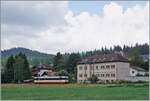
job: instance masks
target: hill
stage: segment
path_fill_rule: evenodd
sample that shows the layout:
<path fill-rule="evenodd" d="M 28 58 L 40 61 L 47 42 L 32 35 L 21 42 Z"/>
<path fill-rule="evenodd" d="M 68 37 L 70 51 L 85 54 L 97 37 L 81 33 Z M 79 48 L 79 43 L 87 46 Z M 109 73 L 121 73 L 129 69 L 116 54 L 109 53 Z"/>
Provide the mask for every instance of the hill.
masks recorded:
<path fill-rule="evenodd" d="M 149 45 L 148 43 L 142 44 L 138 44 L 138 43 L 133 46 L 129 46 L 125 45 L 123 47 L 119 46 L 120 45 L 114 46 L 109 48 L 103 47 L 100 49 L 88 51 L 81 52 L 77 52 L 80 54 L 81 58 L 83 58 L 94 55 L 99 54 L 107 54 L 119 52 L 123 52 L 125 55 L 126 56 L 129 58 L 135 54 L 140 56 L 145 61 L 149 61 Z M 43 53 L 36 51 L 20 47 L 18 48 L 12 48 L 8 50 L 5 50 L 1 52 L 2 60 L 2 66 L 5 66 L 7 59 L 10 55 L 15 55 L 21 52 L 25 54 L 27 57 L 29 61 L 30 65 L 37 65 L 41 63 L 44 64 L 51 64 L 53 62 L 53 58 L 55 55 Z M 66 54 L 62 54 L 64 58 L 66 64 L 66 62 L 67 62 L 70 55 L 70 53 L 64 53 Z M 148 68 L 147 66 L 146 68 Z"/>
<path fill-rule="evenodd" d="M 8 57 L 12 55 L 14 56 L 20 53 L 20 52 L 26 55 L 31 66 L 32 65 L 37 65 L 41 63 L 51 64 L 53 60 L 54 55 L 50 54 L 43 53 L 33 50 L 32 50 L 25 48 L 19 47 L 17 48 L 13 48 L 6 50 L 1 51 L 2 62 L 2 66 L 5 66 L 5 64 L 7 60 Z"/>

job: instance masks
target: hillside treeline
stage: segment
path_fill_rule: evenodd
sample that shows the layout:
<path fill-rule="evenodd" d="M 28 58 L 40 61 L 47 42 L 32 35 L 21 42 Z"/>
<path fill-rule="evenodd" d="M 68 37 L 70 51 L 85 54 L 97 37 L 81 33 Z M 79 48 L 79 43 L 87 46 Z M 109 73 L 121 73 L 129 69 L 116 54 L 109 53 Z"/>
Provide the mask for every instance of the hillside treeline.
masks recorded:
<path fill-rule="evenodd" d="M 6 66 L 1 72 L 1 82 L 4 83 L 23 83 L 24 80 L 31 79 L 31 74 L 28 61 L 26 57 L 27 56 L 21 53 L 17 54 L 19 55 L 14 56 L 10 56 L 7 61 Z"/>
<path fill-rule="evenodd" d="M 123 47 L 119 46 L 119 45 L 108 48 L 104 47 L 100 48 L 102 49 L 96 50 L 83 52 L 73 53 L 68 53 L 62 54 L 59 52 L 56 54 L 52 60 L 46 60 L 53 64 L 49 64 L 49 62 L 46 63 L 49 65 L 53 65 L 54 70 L 58 72 L 61 75 L 68 75 L 69 77 L 69 81 L 72 82 L 76 82 L 77 76 L 76 77 L 77 70 L 76 65 L 77 67 L 77 62 L 81 60 L 83 58 L 94 55 L 103 54 L 119 53 L 123 53 L 130 61 L 131 65 L 139 66 L 140 67 L 146 69 L 144 70 L 149 70 L 149 61 L 144 61 L 141 55 L 148 55 L 149 53 L 149 45 L 145 43 L 146 44 L 139 45 L 141 44 L 137 44 L 134 46 L 128 46 L 124 45 Z M 22 77 L 22 76 L 19 77 L 19 81 L 14 77 L 12 76 L 11 80 L 8 75 L 13 75 L 8 71 L 12 71 L 14 72 L 16 68 L 18 69 L 17 72 L 22 74 L 23 76 L 23 68 L 25 64 L 21 64 L 21 62 L 26 61 L 26 66 L 27 71 L 29 71 L 28 69 L 29 65 L 30 62 L 28 62 L 25 55 L 18 55 L 14 57 L 12 56 L 9 57 L 5 66 L 4 72 L 1 73 L 3 73 L 2 77 L 6 77 L 8 78 L 5 82 L 11 81 L 16 82 L 21 82 L 26 79 L 28 78 L 28 80 L 31 76 L 28 77 L 27 75 Z M 44 63 L 41 61 L 36 64 L 30 64 L 31 65 L 35 68 L 36 67 L 41 63 Z M 19 65 L 22 65 L 22 68 L 18 68 Z M 27 74 L 29 73 L 30 76 L 31 72 L 30 72 L 26 72 L 25 74 Z M 10 62 L 10 59 L 13 58 L 15 58 L 11 60 L 14 62 Z M 14 76 L 16 75 L 20 75 L 15 73 Z M 18 57 L 22 58 L 20 59 L 16 58 Z M 32 70 L 32 68 L 30 68 L 30 71 Z M 11 66 L 9 65 L 10 63 L 11 65 Z M 23 59 L 25 60 L 20 60 Z M 13 71 L 12 69 L 13 67 Z"/>
<path fill-rule="evenodd" d="M 53 67 L 54 65 L 55 70 L 68 75 L 71 82 L 76 82 L 77 72 L 77 67 L 76 69 L 77 63 L 77 62 L 81 60 L 83 58 L 94 55 L 102 54 L 106 54 L 121 53 L 125 54 L 126 57 L 130 60 L 130 64 L 136 66 L 138 66 L 145 69 L 145 70 L 149 70 L 149 63 L 148 61 L 144 61 L 144 59 L 140 56 L 145 54 L 148 55 L 149 55 L 149 46 L 150 45 L 146 44 L 141 45 L 137 44 L 134 46 L 127 46 L 125 45 L 122 47 L 118 45 L 113 47 L 114 48 L 107 48 L 105 47 L 98 50 L 89 51 L 85 52 L 72 53 L 68 54 L 70 53 L 61 54 L 59 51 L 54 58 L 53 63 Z"/>

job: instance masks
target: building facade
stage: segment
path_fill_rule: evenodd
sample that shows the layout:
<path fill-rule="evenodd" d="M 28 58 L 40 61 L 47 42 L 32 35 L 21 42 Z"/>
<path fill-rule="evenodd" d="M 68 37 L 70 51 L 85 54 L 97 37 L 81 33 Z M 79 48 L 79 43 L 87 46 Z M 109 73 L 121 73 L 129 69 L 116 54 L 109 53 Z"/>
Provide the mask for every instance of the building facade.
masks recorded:
<path fill-rule="evenodd" d="M 53 67 L 51 67 L 45 64 L 40 64 L 40 65 L 33 69 L 32 70 L 32 76 L 35 77 L 45 76 L 43 75 L 48 76 L 52 76 L 56 75 L 56 71 L 55 73 Z"/>
<path fill-rule="evenodd" d="M 100 83 L 101 82 L 112 82 L 118 80 L 127 80 L 130 74 L 130 65 L 128 59 L 125 58 L 119 54 L 107 54 L 102 55 L 99 55 L 90 57 L 83 59 L 78 63 L 77 68 L 77 82 L 79 83 L 88 81 L 88 77 L 89 79 L 92 75 L 96 75 L 98 78 Z"/>
<path fill-rule="evenodd" d="M 49 66 L 44 64 L 40 64 L 38 67 L 33 69 L 32 72 L 32 76 L 34 80 L 33 81 L 34 83 L 39 84 L 61 84 L 68 83 L 69 82 L 68 78 L 69 77 L 65 75 L 61 76 L 56 72 L 54 71 L 53 67 L 49 67 Z"/>
<path fill-rule="evenodd" d="M 130 76 L 144 76 L 149 73 L 148 72 L 148 71 L 145 70 L 139 67 L 135 66 L 131 66 L 130 71 Z"/>

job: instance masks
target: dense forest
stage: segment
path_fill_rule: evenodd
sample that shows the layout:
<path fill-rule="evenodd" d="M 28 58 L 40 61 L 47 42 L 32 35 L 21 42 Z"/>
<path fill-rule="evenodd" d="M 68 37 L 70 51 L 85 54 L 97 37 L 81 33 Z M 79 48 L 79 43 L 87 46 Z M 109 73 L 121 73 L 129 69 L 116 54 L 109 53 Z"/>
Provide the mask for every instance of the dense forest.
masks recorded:
<path fill-rule="evenodd" d="M 17 54 L 19 55 L 13 56 L 11 55 L 8 59 L 6 65 L 6 66 L 3 70 L 2 72 L 1 70 L 1 82 L 4 83 L 22 83 L 25 81 L 23 80 L 31 79 L 31 74 L 28 61 L 26 55 L 21 53 Z"/>
<path fill-rule="evenodd" d="M 125 45 L 122 47 L 118 45 L 114 46 L 109 48 L 103 47 L 100 49 L 96 50 L 96 49 L 92 51 L 83 52 L 81 53 L 82 57 L 83 57 L 99 54 L 107 54 L 117 52 L 123 51 L 122 52 L 128 55 L 133 53 L 133 51 L 137 51 L 139 55 L 149 54 L 149 45 L 146 43 L 141 45 L 137 43 L 135 46 L 129 46 Z"/>
<path fill-rule="evenodd" d="M 125 45 L 122 47 L 118 45 L 113 47 L 114 48 L 109 48 L 109 49 L 105 47 L 104 49 L 103 46 L 100 50 L 96 50 L 83 52 L 79 53 L 80 52 L 76 53 L 72 53 L 68 54 L 70 53 L 61 54 L 59 51 L 54 58 L 54 66 L 55 70 L 59 71 L 63 71 L 69 75 L 71 83 L 72 82 L 76 82 L 76 77 L 77 77 L 76 75 L 77 71 L 75 67 L 77 66 L 77 62 L 81 60 L 83 58 L 84 58 L 95 55 L 104 54 L 112 54 L 117 53 L 121 54 L 122 53 L 130 60 L 130 64 L 136 66 L 138 66 L 148 71 L 149 69 L 149 60 L 145 61 L 145 59 L 141 56 L 144 55 L 145 55 L 149 57 L 149 46 L 150 45 L 146 44 L 141 45 L 137 44 L 134 46 L 127 46 Z"/>
<path fill-rule="evenodd" d="M 14 48 L 7 50 L 1 51 L 2 65 L 3 66 L 5 66 L 7 60 L 9 56 L 14 55 L 14 56 L 20 53 L 20 52 L 26 55 L 28 60 L 31 66 L 32 65 L 37 65 L 41 63 L 50 64 L 52 64 L 54 59 L 54 56 L 56 55 L 43 53 L 36 51 L 34 51 L 29 49 L 18 47 L 20 48 Z M 134 45 L 136 46 L 130 46 L 124 45 L 123 47 L 119 46 L 120 45 L 114 46 L 109 48 L 103 47 L 100 49 L 96 49 L 91 51 L 81 52 L 77 54 L 80 54 L 81 58 L 82 58 L 93 55 L 100 54 L 105 54 L 117 52 L 121 51 L 127 55 L 129 55 L 133 53 L 135 50 L 140 55 L 146 55 L 144 54 L 148 55 L 149 53 L 149 45 L 146 43 L 141 45 L 139 44 Z M 64 53 L 66 54 L 62 54 L 64 59 L 65 59 L 66 62 L 68 58 L 71 53 Z"/>
<path fill-rule="evenodd" d="M 8 57 L 10 57 L 12 54 L 14 56 L 20 53 L 22 53 L 26 55 L 30 65 L 37 65 L 41 63 L 50 64 L 52 64 L 53 59 L 55 55 L 43 53 L 36 51 L 35 51 L 28 49 L 20 47 L 16 48 L 13 48 L 6 50 L 1 51 L 1 59 L 2 57 L 1 62 L 3 67 L 5 67 Z"/>
<path fill-rule="evenodd" d="M 8 71 L 14 71 L 10 69 L 12 66 L 14 69 L 17 68 L 17 65 L 23 66 L 26 65 L 27 72 L 25 74 L 31 74 L 28 72 L 31 71 L 32 67 L 34 67 L 34 68 L 41 63 L 43 64 L 52 65 L 55 70 L 55 71 L 59 72 L 60 75 L 68 75 L 69 77 L 69 81 L 72 82 L 76 82 L 76 71 L 77 71 L 75 67 L 76 67 L 78 61 L 79 61 L 83 58 L 94 55 L 103 54 L 104 54 L 123 53 L 130 61 L 131 65 L 135 65 L 145 69 L 145 70 L 149 70 L 149 61 L 145 61 L 145 59 L 141 56 L 144 55 L 145 55 L 149 57 L 149 45 L 146 43 L 141 45 L 139 44 L 134 45 L 136 46 L 129 46 L 125 45 L 122 47 L 118 45 L 109 48 L 103 47 L 100 49 L 95 50 L 91 51 L 82 52 L 74 53 L 68 53 L 62 54 L 59 52 L 55 55 L 46 54 L 35 51 L 30 50 L 22 48 L 15 48 L 8 50 L 2 51 L 2 66 L 3 64 L 2 72 L 3 76 L 8 74 L 11 75 Z M 13 78 L 12 82 L 22 82 L 23 79 L 24 81 L 24 77 L 21 77 L 21 75 L 19 81 L 17 81 Z M 33 58 L 37 59 L 36 60 L 36 62 L 33 62 Z M 17 69 L 15 70 L 19 70 L 22 71 L 23 68 L 21 69 Z M 31 77 L 27 77 L 27 75 L 26 75 L 27 79 Z M 24 64 L 23 61 L 26 61 Z M 16 58 L 19 57 L 21 58 Z M 30 69 L 29 67 L 30 64 Z M 29 68 L 30 70 L 27 69 Z M 8 78 L 9 80 L 9 75 Z M 5 59 L 5 63 L 4 61 Z M 17 72 L 19 71 L 15 71 Z M 20 51 L 21 50 L 23 51 Z M 41 57 L 43 58 L 40 58 Z"/>

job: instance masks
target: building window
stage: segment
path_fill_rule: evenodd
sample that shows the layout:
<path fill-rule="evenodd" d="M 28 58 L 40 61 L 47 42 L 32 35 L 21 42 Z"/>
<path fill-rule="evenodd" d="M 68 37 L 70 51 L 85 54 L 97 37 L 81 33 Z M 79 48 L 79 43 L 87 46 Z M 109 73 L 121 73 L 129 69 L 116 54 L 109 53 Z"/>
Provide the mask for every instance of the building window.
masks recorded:
<path fill-rule="evenodd" d="M 114 69 L 115 67 L 115 65 L 111 65 L 111 69 Z"/>
<path fill-rule="evenodd" d="M 87 74 L 84 74 L 84 77 L 87 77 Z"/>
<path fill-rule="evenodd" d="M 87 70 L 87 66 L 85 66 L 84 69 Z"/>
<path fill-rule="evenodd" d="M 101 74 L 96 74 L 97 77 L 101 76 L 99 75 Z"/>
<path fill-rule="evenodd" d="M 111 77 L 115 77 L 115 74 L 111 74 Z"/>
<path fill-rule="evenodd" d="M 109 83 L 109 80 L 104 81 L 107 83 Z"/>
<path fill-rule="evenodd" d="M 79 74 L 79 77 L 82 77 L 82 74 Z"/>
<path fill-rule="evenodd" d="M 136 72 L 132 71 L 132 75 L 133 74 Z"/>
<path fill-rule="evenodd" d="M 109 69 L 111 67 L 108 65 L 106 65 L 106 68 Z"/>
<path fill-rule="evenodd" d="M 101 77 L 104 77 L 104 74 L 101 74 Z"/>
<path fill-rule="evenodd" d="M 82 67 L 80 65 L 79 70 L 82 70 Z"/>
<path fill-rule="evenodd" d="M 104 69 L 106 67 L 102 66 L 101 65 L 101 69 Z"/>
<path fill-rule="evenodd" d="M 96 66 L 97 71 L 98 70 L 98 66 Z"/>
<path fill-rule="evenodd" d="M 110 77 L 110 74 L 106 74 L 106 77 Z"/>

